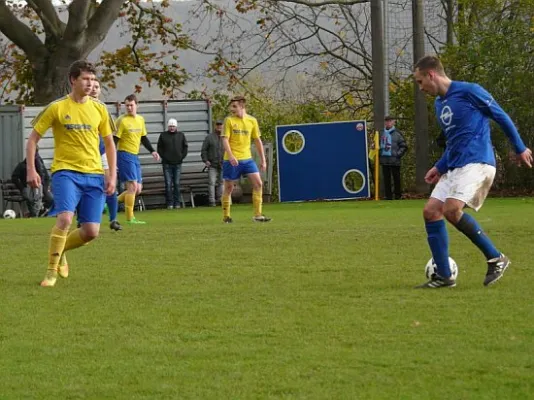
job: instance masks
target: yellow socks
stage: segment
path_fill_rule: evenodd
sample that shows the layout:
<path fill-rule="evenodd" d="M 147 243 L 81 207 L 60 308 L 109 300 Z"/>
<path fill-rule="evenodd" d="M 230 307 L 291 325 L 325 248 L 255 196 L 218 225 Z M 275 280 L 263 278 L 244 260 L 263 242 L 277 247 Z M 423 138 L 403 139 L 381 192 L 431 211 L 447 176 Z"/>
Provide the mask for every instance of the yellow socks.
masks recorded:
<path fill-rule="evenodd" d="M 260 190 L 253 189 L 252 197 L 254 214 L 255 217 L 263 215 L 262 214 L 262 188 L 258 189 Z"/>
<path fill-rule="evenodd" d="M 134 215 L 135 195 L 135 194 L 126 193 L 124 197 L 125 208 L 126 220 L 129 221 L 133 219 Z"/>
<path fill-rule="evenodd" d="M 122 192 L 117 198 L 118 202 L 123 202 L 125 201 L 125 197 L 128 192 L 126 191 Z"/>
<path fill-rule="evenodd" d="M 49 258 L 47 272 L 45 278 L 41 283 L 41 286 L 54 286 L 57 279 L 57 275 L 58 265 L 65 246 L 68 230 L 64 230 L 57 228 L 55 225 L 52 230 L 50 235 L 49 248 Z"/>
<path fill-rule="evenodd" d="M 230 217 L 231 199 L 231 195 L 223 194 L 222 196 L 222 200 L 223 216 L 224 218 L 229 217 Z"/>

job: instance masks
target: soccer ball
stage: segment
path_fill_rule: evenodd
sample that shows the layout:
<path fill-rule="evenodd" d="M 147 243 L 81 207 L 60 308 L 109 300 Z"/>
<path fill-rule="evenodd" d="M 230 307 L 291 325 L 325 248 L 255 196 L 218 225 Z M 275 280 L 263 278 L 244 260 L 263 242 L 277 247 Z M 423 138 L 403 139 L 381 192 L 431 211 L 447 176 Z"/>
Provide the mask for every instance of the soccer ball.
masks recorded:
<path fill-rule="evenodd" d="M 16 214 L 14 210 L 8 209 L 7 211 L 6 209 L 3 215 L 3 218 L 6 219 L 14 219 L 16 218 Z"/>
<path fill-rule="evenodd" d="M 432 274 L 437 273 L 437 266 L 435 263 L 433 258 L 431 258 L 427 263 L 425 267 L 425 274 L 427 279 L 431 279 Z M 450 257 L 449 258 L 449 263 L 451 271 L 451 279 L 455 280 L 457 278 L 458 274 L 458 267 L 456 262 Z"/>

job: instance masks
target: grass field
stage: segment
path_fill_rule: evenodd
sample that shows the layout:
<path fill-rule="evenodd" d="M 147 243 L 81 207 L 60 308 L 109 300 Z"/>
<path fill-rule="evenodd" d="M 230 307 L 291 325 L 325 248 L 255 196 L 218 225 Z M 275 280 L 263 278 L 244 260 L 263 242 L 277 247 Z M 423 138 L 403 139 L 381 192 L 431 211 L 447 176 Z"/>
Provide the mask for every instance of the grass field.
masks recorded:
<path fill-rule="evenodd" d="M 513 263 L 504 278 L 491 288 L 482 287 L 486 266 L 483 257 L 473 245 L 454 229 L 450 229 L 451 254 L 459 266 L 458 287 L 449 290 L 413 290 L 413 286 L 424 281 L 424 265 L 430 257 L 421 216 L 423 201 L 322 203 L 267 205 L 264 212 L 275 220 L 269 224 L 254 224 L 251 220 L 251 206 L 234 206 L 234 224 L 222 225 L 220 209 L 205 208 L 137 213 L 148 225 L 127 227 L 120 233 L 111 233 L 105 224 L 101 237 L 89 246 L 69 253 L 71 276 L 50 289 L 37 286 L 46 269 L 46 250 L 53 219 L 0 221 L 1 287 L 0 314 L 0 399 L 521 399 L 534 398 L 534 199 L 490 199 L 476 218 Z"/>

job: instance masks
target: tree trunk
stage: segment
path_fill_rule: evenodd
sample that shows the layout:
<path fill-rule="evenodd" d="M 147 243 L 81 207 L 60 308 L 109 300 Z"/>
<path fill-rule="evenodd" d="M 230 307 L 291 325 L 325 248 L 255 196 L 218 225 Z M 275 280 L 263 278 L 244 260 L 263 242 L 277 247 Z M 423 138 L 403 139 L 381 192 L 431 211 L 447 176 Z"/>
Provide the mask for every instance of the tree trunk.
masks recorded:
<path fill-rule="evenodd" d="M 84 59 L 87 55 L 82 51 L 77 49 L 71 43 L 67 42 L 60 47 L 56 48 L 56 51 L 44 59 L 40 63 L 34 64 L 34 84 L 35 104 L 43 105 L 51 102 L 69 93 L 71 89 L 68 76 L 70 65 L 77 60 Z"/>

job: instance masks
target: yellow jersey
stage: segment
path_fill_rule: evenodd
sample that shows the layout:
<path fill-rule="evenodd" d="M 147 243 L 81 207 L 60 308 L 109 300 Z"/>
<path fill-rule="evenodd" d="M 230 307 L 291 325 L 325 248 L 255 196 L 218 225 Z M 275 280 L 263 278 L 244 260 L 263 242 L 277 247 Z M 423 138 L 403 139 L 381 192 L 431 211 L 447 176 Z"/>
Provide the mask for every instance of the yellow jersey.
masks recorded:
<path fill-rule="evenodd" d="M 237 160 L 244 160 L 252 158 L 251 149 L 251 141 L 260 137 L 260 132 L 257 120 L 252 116 L 245 114 L 242 118 L 231 116 L 226 118 L 224 124 L 224 129 L 221 136 L 227 137 L 233 154 Z M 224 157 L 225 161 L 229 159 L 228 155 L 225 151 Z"/>
<path fill-rule="evenodd" d="M 105 104 L 88 96 L 86 103 L 80 103 L 76 102 L 68 95 L 49 104 L 30 122 L 33 128 L 42 138 L 50 127 L 54 138 L 54 156 L 51 168 L 52 173 L 61 170 L 69 170 L 84 173 L 104 174 L 99 148 L 100 136 L 105 137 L 113 133 L 115 126 Z"/>
<path fill-rule="evenodd" d="M 116 121 L 117 130 L 115 134 L 120 140 L 119 140 L 117 148 L 118 151 L 124 151 L 135 155 L 139 154 L 141 141 L 141 137 L 147 135 L 144 117 L 139 115 L 133 116 L 126 114 L 122 114 Z"/>

